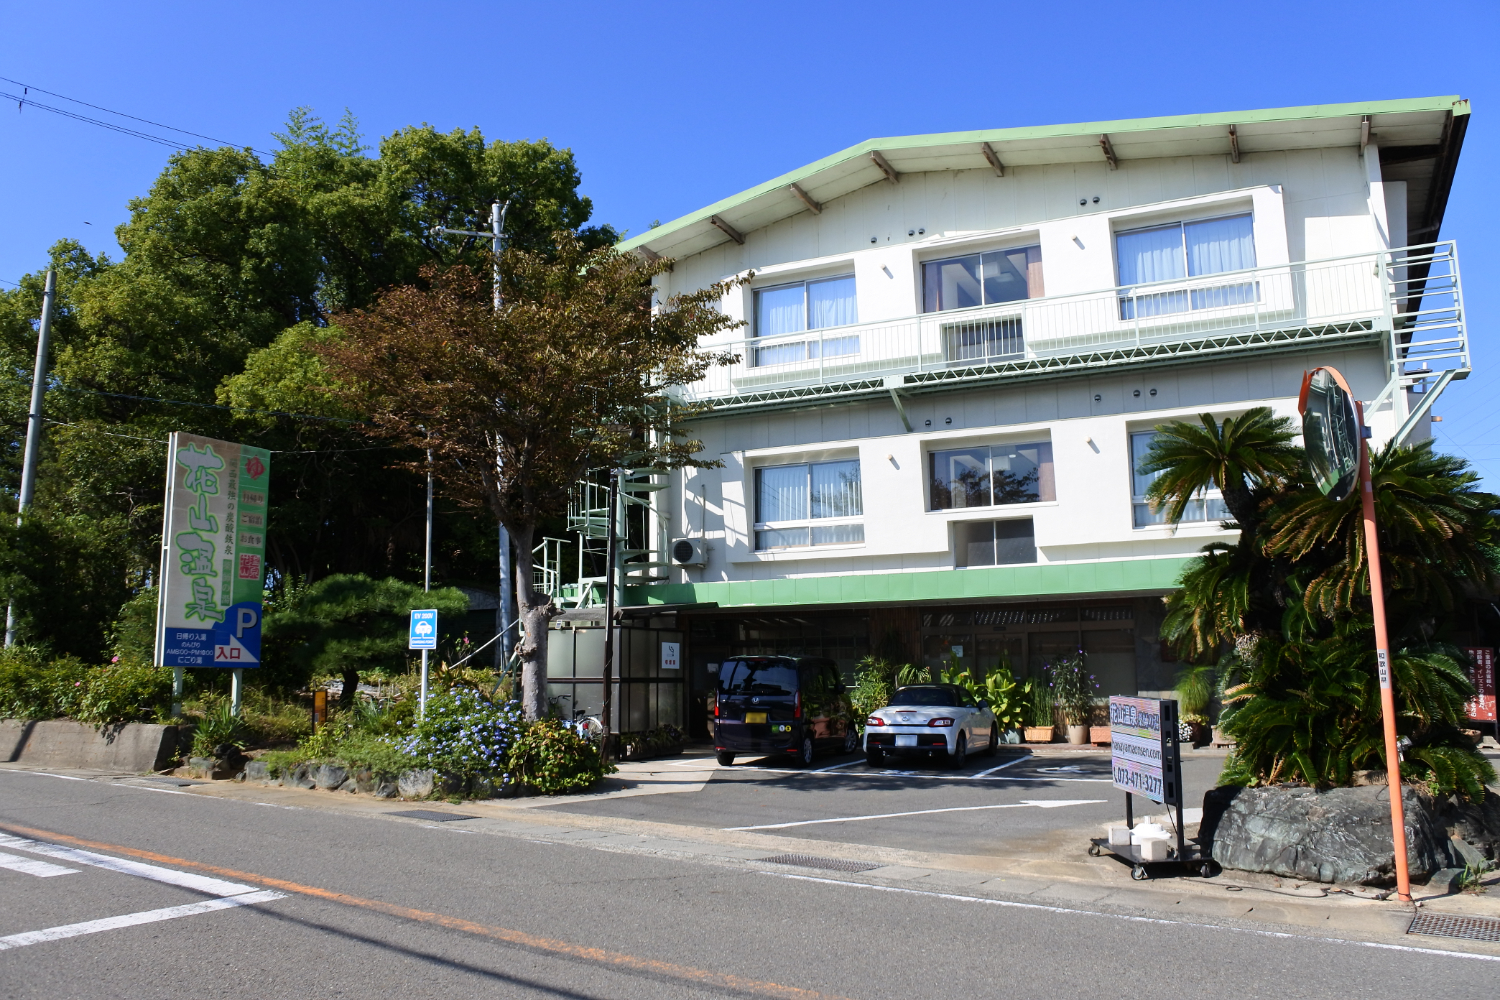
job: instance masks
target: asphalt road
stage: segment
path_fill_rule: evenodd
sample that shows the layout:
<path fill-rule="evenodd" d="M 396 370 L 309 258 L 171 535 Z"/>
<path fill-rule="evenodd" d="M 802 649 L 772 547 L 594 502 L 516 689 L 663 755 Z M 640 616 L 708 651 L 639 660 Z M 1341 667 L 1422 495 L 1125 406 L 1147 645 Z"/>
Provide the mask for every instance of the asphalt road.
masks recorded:
<path fill-rule="evenodd" d="M 1493 997 L 1495 961 L 1169 921 L 856 884 L 836 877 L 806 877 L 463 831 L 464 822 L 438 824 L 293 808 L 0 770 L 0 898 L 0 997 L 114 997 L 541 997 L 554 998 L 821 997 L 1206 995 L 1244 997 L 1346 997 L 1410 992 L 1455 999 Z M 661 794 L 654 804 L 687 797 Z"/>
<path fill-rule="evenodd" d="M 1101 835 L 1104 823 L 1123 820 L 1123 793 L 1111 787 L 1108 751 L 1030 757 L 1020 747 L 1014 752 L 970 759 L 963 769 L 938 768 L 920 759 L 896 760 L 880 770 L 867 766 L 862 756 L 819 758 L 809 771 L 793 770 L 777 759 L 747 760 L 716 770 L 701 791 L 656 796 L 571 802 L 545 807 L 552 811 L 657 821 L 723 829 L 752 829 L 766 834 L 978 856 L 1056 851 L 1059 831 L 1068 830 L 1081 856 L 1090 836 Z M 1221 756 L 1184 760 L 1186 805 L 1199 805 L 1223 766 Z M 1137 815 L 1159 815 L 1166 810 L 1137 797 Z M 687 760 L 662 762 L 661 769 L 702 766 Z"/>

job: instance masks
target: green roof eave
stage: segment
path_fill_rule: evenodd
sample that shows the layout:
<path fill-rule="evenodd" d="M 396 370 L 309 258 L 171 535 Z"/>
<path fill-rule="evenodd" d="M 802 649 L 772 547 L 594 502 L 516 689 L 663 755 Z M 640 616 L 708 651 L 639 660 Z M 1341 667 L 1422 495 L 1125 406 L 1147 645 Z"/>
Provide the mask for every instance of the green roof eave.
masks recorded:
<path fill-rule="evenodd" d="M 801 183 L 833 167 L 867 156 L 874 151 L 891 151 L 984 142 L 999 143 L 1041 139 L 1072 138 L 1105 134 L 1113 135 L 1205 127 L 1221 127 L 1346 118 L 1352 116 L 1434 112 L 1468 115 L 1469 103 L 1457 95 L 1183 115 L 1053 125 L 974 130 L 869 139 L 622 241 L 617 248 L 623 251 L 635 250 L 794 183 Z"/>

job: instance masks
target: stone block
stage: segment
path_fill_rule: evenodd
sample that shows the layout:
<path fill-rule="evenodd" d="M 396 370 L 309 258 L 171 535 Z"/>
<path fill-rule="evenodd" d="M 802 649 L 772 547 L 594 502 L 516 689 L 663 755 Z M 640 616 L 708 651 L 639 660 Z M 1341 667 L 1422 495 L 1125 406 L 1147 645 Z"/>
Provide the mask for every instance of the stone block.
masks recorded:
<path fill-rule="evenodd" d="M 398 796 L 399 790 L 397 784 L 388 780 L 381 780 L 376 783 L 372 793 L 374 797 L 383 799 L 394 798 Z"/>
<path fill-rule="evenodd" d="M 308 763 L 301 763 L 293 766 L 286 771 L 283 776 L 283 783 L 286 787 L 303 788 L 315 788 L 315 782 L 312 774 L 319 765 Z"/>
<path fill-rule="evenodd" d="M 1205 795 L 1200 839 L 1223 868 L 1267 873 L 1325 883 L 1387 884 L 1395 877 L 1388 792 L 1384 785 L 1320 790 L 1303 787 L 1274 786 L 1261 788 L 1215 788 Z M 1409 868 L 1413 879 L 1422 879 L 1450 864 L 1449 836 L 1438 816 L 1438 807 L 1432 798 L 1409 787 L 1403 788 Z"/>
<path fill-rule="evenodd" d="M 244 771 L 244 780 L 252 782 L 269 783 L 275 780 L 271 777 L 269 765 L 263 761 L 257 760 L 250 760 L 246 765 Z"/>
<path fill-rule="evenodd" d="M 321 764 L 316 766 L 311 775 L 316 788 L 323 790 L 336 790 L 349 778 L 349 773 L 344 767 L 332 764 Z"/>
<path fill-rule="evenodd" d="M 397 785 L 400 796 L 404 798 L 415 799 L 427 798 L 432 795 L 437 774 L 433 769 L 414 769 L 401 772 L 397 780 Z"/>
<path fill-rule="evenodd" d="M 357 782 L 352 778 L 347 778 L 344 782 L 337 787 L 337 791 L 349 793 L 354 793 L 358 791 Z"/>

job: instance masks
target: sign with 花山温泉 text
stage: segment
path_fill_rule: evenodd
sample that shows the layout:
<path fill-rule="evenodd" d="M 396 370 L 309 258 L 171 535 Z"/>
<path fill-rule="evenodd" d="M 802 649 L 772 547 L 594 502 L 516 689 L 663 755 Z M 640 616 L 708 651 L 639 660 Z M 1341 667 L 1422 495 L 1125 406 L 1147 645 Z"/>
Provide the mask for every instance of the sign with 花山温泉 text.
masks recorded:
<path fill-rule="evenodd" d="M 1109 702 L 1112 756 L 1111 769 L 1114 785 L 1128 792 L 1142 795 L 1158 803 L 1176 804 L 1181 796 L 1179 751 L 1177 737 L 1176 701 L 1112 696 Z"/>
<path fill-rule="evenodd" d="M 1468 672 L 1475 694 L 1466 704 L 1466 716 L 1473 721 L 1496 721 L 1495 649 L 1491 648 L 1466 647 L 1465 651 L 1470 661 Z"/>
<path fill-rule="evenodd" d="M 270 452 L 263 450 L 176 431 L 170 436 L 155 660 L 158 665 L 204 667 L 259 667 Z"/>

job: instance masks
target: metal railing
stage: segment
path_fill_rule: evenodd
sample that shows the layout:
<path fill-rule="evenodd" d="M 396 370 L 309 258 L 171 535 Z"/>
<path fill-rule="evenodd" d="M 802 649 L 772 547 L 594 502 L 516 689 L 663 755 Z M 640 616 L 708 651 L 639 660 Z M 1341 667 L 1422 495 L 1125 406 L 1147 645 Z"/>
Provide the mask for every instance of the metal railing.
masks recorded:
<path fill-rule="evenodd" d="M 1455 248 L 1450 242 L 1320 260 L 1289 263 L 1183 279 L 917 315 L 900 319 L 714 344 L 714 349 L 734 349 L 742 356 L 737 364 L 714 368 L 704 380 L 681 388 L 680 397 L 726 409 L 808 397 L 872 392 L 927 383 L 999 378 L 1284 346 L 1312 346 L 1312 342 L 1390 339 L 1393 361 L 1468 365 Z"/>

